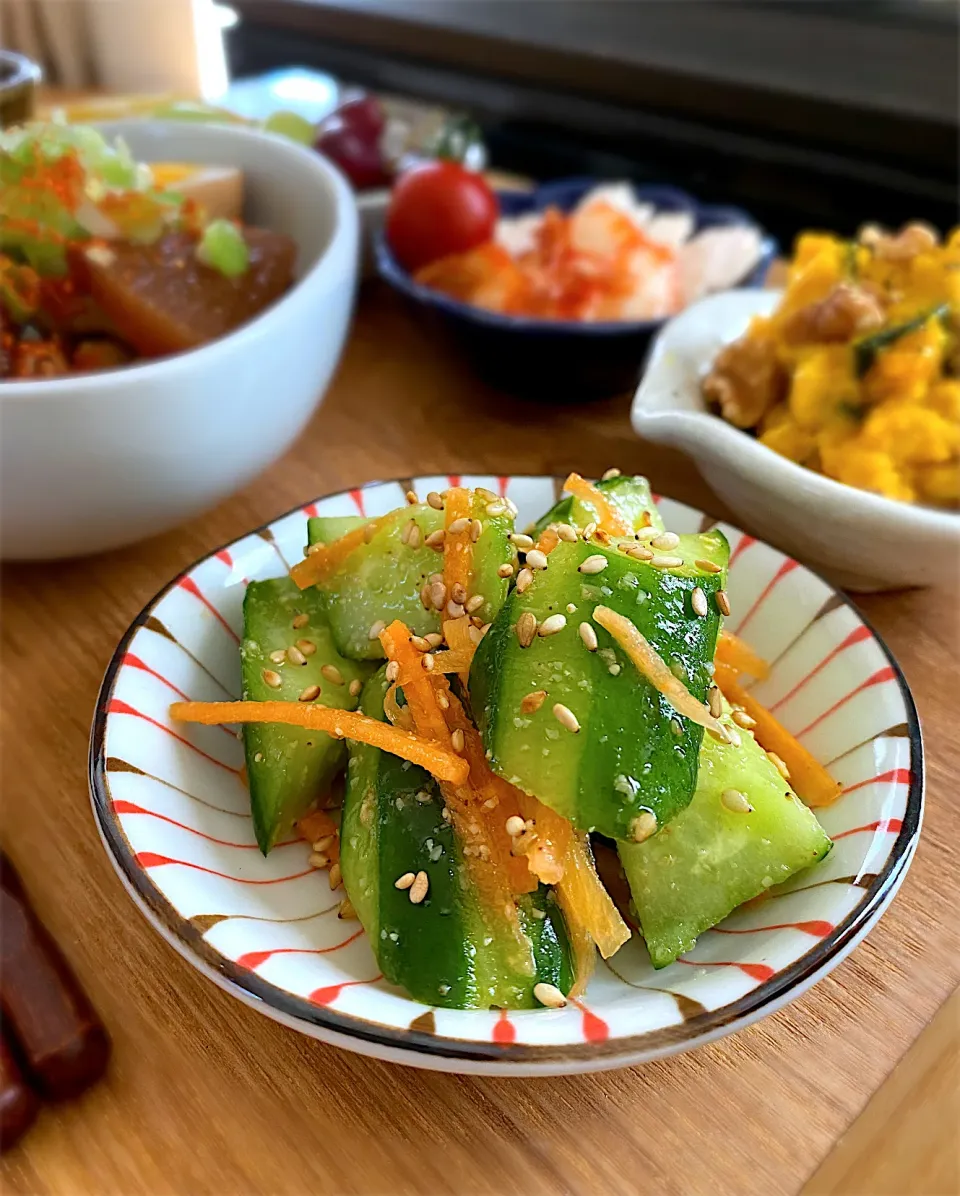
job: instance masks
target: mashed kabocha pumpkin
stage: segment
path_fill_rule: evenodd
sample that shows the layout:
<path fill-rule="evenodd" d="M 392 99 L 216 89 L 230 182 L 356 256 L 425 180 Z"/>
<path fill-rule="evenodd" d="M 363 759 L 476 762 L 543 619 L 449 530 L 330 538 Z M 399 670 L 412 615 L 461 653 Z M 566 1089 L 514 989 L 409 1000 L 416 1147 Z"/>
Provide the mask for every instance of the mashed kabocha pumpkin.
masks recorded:
<path fill-rule="evenodd" d="M 868 225 L 854 243 L 819 232 L 799 237 L 782 301 L 770 317 L 755 317 L 744 335 L 720 352 L 703 385 L 704 395 L 731 424 L 753 431 L 760 442 L 789 459 L 850 485 L 902 501 L 960 507 L 960 228 L 943 243 L 929 227 L 913 223 L 894 236 Z"/>

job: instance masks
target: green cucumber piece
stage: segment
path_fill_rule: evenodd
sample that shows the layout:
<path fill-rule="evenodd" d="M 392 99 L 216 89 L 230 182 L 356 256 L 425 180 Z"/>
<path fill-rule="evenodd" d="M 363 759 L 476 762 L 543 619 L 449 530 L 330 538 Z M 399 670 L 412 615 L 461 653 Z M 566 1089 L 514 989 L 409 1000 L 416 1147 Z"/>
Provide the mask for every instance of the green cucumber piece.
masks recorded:
<path fill-rule="evenodd" d="M 597 488 L 636 531 L 645 526 L 654 526 L 661 530 L 665 527 L 653 500 L 648 479 L 639 475 L 619 475 L 596 483 Z M 595 511 L 580 499 L 573 496 L 568 496 L 559 500 L 535 525 L 535 535 L 539 535 L 551 523 L 568 523 L 580 530 L 596 519 Z"/>
<path fill-rule="evenodd" d="M 533 985 L 544 980 L 568 992 L 572 984 L 572 964 L 561 912 L 544 888 L 519 900 L 521 923 L 530 942 L 535 974 L 519 973 L 487 927 L 477 896 L 470 886 L 460 847 L 451 825 L 443 817 L 443 800 L 436 783 L 427 772 L 376 748 L 351 742 L 341 833 L 340 861 L 345 888 L 371 943 L 383 974 L 415 999 L 430 1005 L 454 1008 L 534 1008 Z M 371 718 L 383 719 L 383 700 L 388 684 L 382 669 L 364 686 L 360 709 Z M 395 889 L 395 880 L 406 872 L 426 871 L 430 882 L 426 900 L 414 906 L 407 891 Z"/>
<path fill-rule="evenodd" d="M 244 627 L 241 648 L 242 688 L 244 700 L 297 702 L 299 695 L 312 684 L 320 687 L 317 704 L 348 710 L 356 709 L 358 698 L 350 693 L 350 682 L 367 678 L 370 670 L 340 656 L 335 647 L 320 595 L 315 590 L 300 591 L 289 577 L 248 583 L 243 604 Z M 323 733 L 282 724 L 244 724 L 243 735 L 253 820 L 258 843 L 265 856 L 306 811 L 315 798 L 324 794 L 344 763 L 345 751 L 343 743 Z M 270 653 L 286 651 L 300 640 L 308 640 L 317 647 L 303 665 L 273 661 Z M 324 666 L 336 666 L 344 682 L 337 685 L 321 673 Z M 278 674 L 282 680 L 278 689 L 264 681 L 265 670 Z M 294 628 L 293 621 L 297 615 L 307 615 L 307 624 Z"/>
<path fill-rule="evenodd" d="M 688 805 L 695 789 L 702 727 L 677 714 L 673 707 L 645 680 L 605 630 L 590 620 L 595 606 L 606 605 L 632 621 L 668 664 L 677 666 L 689 691 L 702 702 L 707 697 L 720 618 L 713 594 L 723 586 L 729 549 L 722 532 L 682 537 L 676 554 L 684 558 L 684 566 L 667 572 L 591 542 L 560 543 L 549 556 L 549 564 L 522 595 L 515 590 L 477 649 L 469 679 L 470 702 L 492 767 L 507 780 L 540 799 L 583 831 L 597 830 L 614 839 L 630 839 L 632 822 L 642 811 L 652 811 L 662 826 Z M 549 616 L 563 614 L 567 622 L 561 631 L 521 648 L 516 633 L 517 621 L 527 611 L 540 623 Z M 552 713 L 556 702 L 566 706 L 579 721 L 580 731 L 572 734 Z M 600 574 L 582 574 L 577 569 L 587 557 L 601 554 L 609 562 Z M 693 612 L 690 595 L 697 585 L 707 594 L 709 613 L 702 619 Z M 600 650 L 588 652 L 577 630 L 582 621 L 592 624 Z M 521 711 L 523 697 L 540 689 L 548 696 L 536 712 Z M 720 566 L 720 573 L 704 572 L 694 561 L 708 559 Z"/>
<path fill-rule="evenodd" d="M 833 845 L 812 812 L 803 804 L 749 732 L 741 731 L 741 746 L 723 745 L 706 736 L 702 742 L 697 789 L 689 806 L 651 838 L 642 843 L 617 845 L 651 959 L 656 968 L 662 968 L 693 947 L 699 935 L 724 919 L 733 909 L 823 858 Z M 752 813 L 731 812 L 720 799 L 726 789 L 738 789 L 753 807 Z"/>
<path fill-rule="evenodd" d="M 445 514 L 423 503 L 398 509 L 389 523 L 350 555 L 341 567 L 319 587 L 324 595 L 327 613 L 337 646 L 343 654 L 357 660 L 379 660 L 384 656 L 378 639 L 369 637 L 370 627 L 381 619 L 386 623 L 398 618 L 418 636 L 440 631 L 440 615 L 435 609 L 425 610 L 419 594 L 430 575 L 443 570 L 443 554 L 422 544 L 427 535 L 444 527 Z M 514 521 L 508 512 L 493 516 L 486 513 L 486 501 L 475 495 L 473 515 L 483 523 L 483 530 L 473 549 L 473 572 L 472 593 L 484 595 L 485 602 L 474 614 L 490 623 L 505 600 L 510 581 L 498 576 L 499 567 L 517 559 L 509 537 Z M 365 521 L 355 517 L 313 517 L 308 522 L 308 543 L 328 543 Z M 402 541 L 403 529 L 412 518 L 420 528 L 420 543 L 415 549 Z"/>

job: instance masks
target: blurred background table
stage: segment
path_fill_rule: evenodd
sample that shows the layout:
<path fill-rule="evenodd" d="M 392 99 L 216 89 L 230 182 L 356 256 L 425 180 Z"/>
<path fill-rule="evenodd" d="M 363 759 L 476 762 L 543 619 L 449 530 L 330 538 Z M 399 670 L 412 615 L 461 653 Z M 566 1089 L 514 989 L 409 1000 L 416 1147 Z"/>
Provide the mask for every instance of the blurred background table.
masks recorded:
<path fill-rule="evenodd" d="M 629 429 L 627 395 L 591 406 L 550 409 L 487 391 L 377 284 L 365 289 L 346 354 L 327 399 L 291 454 L 239 496 L 175 532 L 121 552 L 81 561 L 3 568 L 3 840 L 46 922 L 72 962 L 115 1039 L 115 1057 L 107 1080 L 79 1101 L 49 1110 L 0 1167 L 4 1191 L 26 1194 L 373 1193 L 676 1193 L 825 1193 L 945 1196 L 960 1191 L 957 1041 L 960 940 L 956 917 L 960 815 L 954 795 L 960 760 L 955 705 L 956 602 L 954 594 L 914 591 L 859 600 L 902 663 L 921 709 L 928 749 L 928 806 L 924 834 L 913 868 L 889 913 L 852 957 L 796 1004 L 755 1026 L 694 1053 L 615 1073 L 541 1080 L 460 1078 L 390 1066 L 318 1044 L 262 1017 L 196 974 L 139 916 L 110 867 L 90 816 L 86 776 L 87 736 L 98 686 L 117 639 L 155 590 L 200 555 L 316 494 L 417 472 L 598 473 L 611 464 L 649 474 L 656 489 L 721 514 L 722 506 L 685 458 L 637 440 Z"/>

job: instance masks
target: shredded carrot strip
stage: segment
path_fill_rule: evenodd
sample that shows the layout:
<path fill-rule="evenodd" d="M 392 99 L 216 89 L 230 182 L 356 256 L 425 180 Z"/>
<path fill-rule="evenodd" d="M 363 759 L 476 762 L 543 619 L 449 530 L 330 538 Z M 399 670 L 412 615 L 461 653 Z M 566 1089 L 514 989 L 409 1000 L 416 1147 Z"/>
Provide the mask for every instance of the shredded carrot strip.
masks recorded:
<path fill-rule="evenodd" d="M 560 541 L 559 535 L 555 529 L 547 527 L 540 535 L 536 544 L 536 548 L 548 556 L 554 549 Z"/>
<path fill-rule="evenodd" d="M 456 656 L 462 659 L 464 663 L 457 671 L 461 681 L 465 687 L 468 683 L 470 667 L 476 647 L 470 635 L 470 618 L 465 615 L 455 620 L 449 620 L 443 623 L 443 633 L 450 650 L 448 656 Z M 448 671 L 446 666 L 453 661 L 445 661 L 444 671 Z"/>
<path fill-rule="evenodd" d="M 406 705 L 418 734 L 447 747 L 450 743 L 450 734 L 429 673 L 423 667 L 422 654 L 415 649 L 410 641 L 411 632 L 401 621 L 395 620 L 380 633 L 380 642 L 389 661 L 396 662 L 399 667 L 398 683 L 403 690 Z M 466 783 L 468 768 L 460 777 L 459 783 Z"/>
<path fill-rule="evenodd" d="M 633 535 L 633 529 L 599 489 L 576 473 L 570 473 L 564 484 L 564 489 L 590 506 L 594 510 L 598 527 L 612 537 Z"/>
<path fill-rule="evenodd" d="M 581 993 L 595 965 L 595 947 L 608 959 L 630 938 L 630 931 L 600 880 L 596 871 L 586 836 L 575 831 L 570 822 L 535 798 L 516 790 L 522 816 L 534 822 L 537 839 L 526 855 L 528 866 L 544 883 L 555 884 L 573 950 L 577 983 L 573 995 Z"/>
<path fill-rule="evenodd" d="M 629 619 L 604 606 L 596 606 L 592 618 L 608 631 L 639 671 L 667 700 L 677 712 L 703 727 L 720 739 L 727 740 L 728 735 L 722 723 L 712 715 L 706 706 L 699 702 L 673 673 L 653 647 Z"/>
<path fill-rule="evenodd" d="M 311 843 L 330 835 L 338 833 L 338 825 L 326 811 L 316 810 L 305 815 L 297 821 L 296 826 L 302 838 Z"/>
<path fill-rule="evenodd" d="M 469 593 L 472 579 L 473 565 L 473 545 L 469 525 L 456 532 L 451 532 L 451 526 L 464 519 L 470 520 L 472 516 L 472 492 L 459 486 L 447 490 L 444 495 L 445 525 L 443 579 L 449 595 L 455 585 L 459 584 Z"/>
<path fill-rule="evenodd" d="M 177 702 L 170 706 L 170 717 L 177 721 L 207 724 L 265 722 L 298 726 L 324 732 L 338 738 L 347 738 L 374 746 L 423 767 L 439 780 L 462 784 L 467 778 L 469 768 L 464 760 L 429 737 L 415 735 L 358 713 L 308 703 L 236 701 L 232 702 Z"/>
<path fill-rule="evenodd" d="M 761 657 L 744 641 L 734 634 L 724 629 L 720 633 L 717 644 L 715 660 L 731 667 L 738 673 L 747 673 L 758 681 L 766 678 L 769 674 L 769 664 Z"/>
<path fill-rule="evenodd" d="M 394 683 L 389 686 L 384 696 L 384 712 L 389 722 L 394 726 L 398 726 L 406 730 L 413 731 L 413 722 L 409 710 L 400 707 L 396 697 L 397 685 Z"/>
<path fill-rule="evenodd" d="M 473 654 L 471 643 L 471 650 L 460 649 L 438 652 L 434 655 L 435 669 L 445 673 L 457 673 L 462 676 L 466 672 L 468 674 Z"/>
<path fill-rule="evenodd" d="M 392 512 L 350 531 L 330 544 L 318 547 L 292 568 L 290 575 L 300 590 L 323 581 L 340 567 L 349 555 L 364 544 L 368 542 L 370 538 L 396 518 L 396 512 Z"/>
<path fill-rule="evenodd" d="M 729 665 L 718 662 L 715 669 L 715 679 L 724 695 L 731 704 L 741 706 L 757 725 L 752 729 L 758 743 L 767 751 L 777 754 L 787 766 L 790 776 L 790 783 L 800 798 L 810 807 L 821 807 L 829 805 L 839 797 L 842 787 L 797 739 L 763 706 L 740 685 L 737 673 Z"/>

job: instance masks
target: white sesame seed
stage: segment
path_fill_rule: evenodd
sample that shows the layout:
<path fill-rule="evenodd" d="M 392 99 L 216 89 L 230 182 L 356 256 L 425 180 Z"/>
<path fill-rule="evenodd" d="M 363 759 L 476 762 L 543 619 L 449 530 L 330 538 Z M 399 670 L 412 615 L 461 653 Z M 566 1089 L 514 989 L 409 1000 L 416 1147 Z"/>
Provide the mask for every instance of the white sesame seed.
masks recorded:
<path fill-rule="evenodd" d="M 639 542 L 650 542 L 662 533 L 660 529 L 651 525 L 638 529 L 634 534 L 635 539 Z"/>
<path fill-rule="evenodd" d="M 372 641 L 378 639 L 381 632 L 385 629 L 386 625 L 385 621 L 382 618 L 374 622 L 370 627 L 368 631 L 368 639 Z"/>
<path fill-rule="evenodd" d="M 461 583 L 457 582 L 450 587 L 450 597 L 453 602 L 463 605 L 466 601 L 467 597 L 467 592 L 465 587 Z"/>
<path fill-rule="evenodd" d="M 504 500 L 507 506 L 508 510 L 512 517 L 516 518 L 519 512 L 516 504 L 509 497 L 505 497 Z"/>
<path fill-rule="evenodd" d="M 442 496 L 437 491 L 432 491 L 428 493 L 426 501 L 431 508 L 441 511 L 444 509 L 444 504 Z"/>
<path fill-rule="evenodd" d="M 469 598 L 465 605 L 466 612 L 472 614 L 479 610 L 485 603 L 485 597 L 481 594 L 475 594 Z"/>
<path fill-rule="evenodd" d="M 722 567 L 708 560 L 697 558 L 694 562 L 695 566 L 702 571 L 715 574 L 722 572 Z"/>
<path fill-rule="evenodd" d="M 546 691 L 542 690 L 537 690 L 529 693 L 521 700 L 520 707 L 521 713 L 533 713 L 539 710 L 546 698 Z"/>
<path fill-rule="evenodd" d="M 298 666 L 305 666 L 307 662 L 306 658 L 296 645 L 291 645 L 286 650 L 287 658 L 291 664 Z"/>
<path fill-rule="evenodd" d="M 412 904 L 418 904 L 422 902 L 427 895 L 429 884 L 429 879 L 425 871 L 419 871 L 409 889 L 409 899 Z"/>
<path fill-rule="evenodd" d="M 391 683 L 395 682 L 399 678 L 400 667 L 398 661 L 392 660 L 387 663 L 385 672 L 386 680 Z"/>
<path fill-rule="evenodd" d="M 594 629 L 590 623 L 585 621 L 580 624 L 578 629 L 580 638 L 589 651 L 596 651 L 598 647 L 598 641 L 596 633 Z"/>
<path fill-rule="evenodd" d="M 323 869 L 329 864 L 329 860 L 327 856 L 321 853 L 312 853 L 307 860 L 310 866 L 316 869 Z"/>
<path fill-rule="evenodd" d="M 750 729 L 756 726 L 756 720 L 744 711 L 740 710 L 735 710 L 731 716 L 733 721 L 739 726 L 745 729 Z"/>
<path fill-rule="evenodd" d="M 330 848 L 337 836 L 332 834 L 323 837 L 312 844 L 312 851 L 320 853 L 324 852 Z"/>
<path fill-rule="evenodd" d="M 309 616 L 305 613 L 300 613 L 296 615 L 292 621 L 292 625 L 293 629 L 299 629 L 307 625 L 309 621 Z"/>
<path fill-rule="evenodd" d="M 445 530 L 441 528 L 434 531 L 427 535 L 424 542 L 427 546 L 435 549 L 439 549 L 443 547 L 446 535 Z"/>
<path fill-rule="evenodd" d="M 441 709 L 445 710 L 449 708 L 449 699 L 445 693 L 441 690 L 436 694 L 437 702 Z"/>
<path fill-rule="evenodd" d="M 261 677 L 266 684 L 273 688 L 278 688 L 282 685 L 282 680 L 279 674 L 273 670 L 265 669 L 261 673 Z"/>
<path fill-rule="evenodd" d="M 459 534 L 468 531 L 471 522 L 469 518 L 465 517 L 460 517 L 455 520 L 448 526 L 447 531 L 451 534 Z"/>
<path fill-rule="evenodd" d="M 507 834 L 511 837 L 515 837 L 523 833 L 525 829 L 524 819 L 514 814 L 506 820 L 505 827 Z"/>
<path fill-rule="evenodd" d="M 537 620 L 531 611 L 524 611 L 518 619 L 515 630 L 521 648 L 525 648 L 530 646 L 536 636 L 537 628 Z"/>
<path fill-rule="evenodd" d="M 426 638 L 418 635 L 412 635 L 410 638 L 411 645 L 417 650 L 421 652 L 429 651 L 430 645 Z M 388 667 L 388 679 L 389 677 L 389 665 Z"/>
<path fill-rule="evenodd" d="M 789 781 L 790 777 L 788 766 L 782 758 L 774 752 L 767 751 L 768 757 L 780 773 L 783 778 Z"/>
<path fill-rule="evenodd" d="M 281 664 L 285 662 L 286 658 L 286 649 L 279 649 L 271 652 L 269 655 L 270 660 L 275 663 Z"/>
<path fill-rule="evenodd" d="M 410 505 L 416 505 L 419 501 L 417 494 L 414 490 L 408 490 L 405 495 L 406 502 Z"/>
<path fill-rule="evenodd" d="M 710 714 L 715 718 L 720 718 L 723 711 L 723 707 L 721 691 L 716 685 L 712 685 L 708 690 L 707 696 Z"/>
<path fill-rule="evenodd" d="M 560 1009 L 566 1006 L 567 1000 L 563 993 L 555 985 L 545 982 L 538 982 L 533 989 L 533 995 L 540 1004 L 548 1008 Z"/>
<path fill-rule="evenodd" d="M 656 831 L 658 827 L 657 818 L 652 811 L 644 810 L 631 821 L 629 829 L 631 839 L 635 842 L 642 842 L 651 837 Z"/>
<path fill-rule="evenodd" d="M 404 525 L 402 529 L 400 538 L 402 544 L 408 544 L 413 530 L 416 525 L 414 520 L 410 518 Z"/>
<path fill-rule="evenodd" d="M 702 588 L 698 586 L 691 592 L 691 605 L 694 612 L 697 616 L 702 617 L 707 616 L 709 609 L 706 596 Z"/>
<path fill-rule="evenodd" d="M 305 556 L 314 555 L 322 551 L 326 548 L 326 544 L 323 542 L 316 542 L 315 544 L 309 545 L 305 548 Z"/>
<path fill-rule="evenodd" d="M 412 886 L 416 878 L 415 872 L 406 872 L 397 879 L 394 883 L 394 887 L 399 890 L 407 890 Z"/>
<path fill-rule="evenodd" d="M 357 915 L 354 907 L 348 898 L 344 898 L 340 903 L 338 909 L 338 918 L 342 920 L 357 920 Z"/>
<path fill-rule="evenodd" d="M 485 627 L 490 625 L 482 625 L 480 628 L 475 625 L 471 625 L 468 629 L 468 635 L 471 641 L 475 646 L 479 646 L 484 634 Z"/>
<path fill-rule="evenodd" d="M 653 548 L 668 551 L 676 548 L 680 541 L 678 535 L 672 532 L 666 531 L 653 538 L 650 542 Z"/>
<path fill-rule="evenodd" d="M 721 589 L 716 591 L 715 598 L 717 605 L 721 613 L 725 616 L 731 615 L 731 608 L 728 595 L 725 590 Z"/>
<path fill-rule="evenodd" d="M 502 515 L 507 512 L 507 506 L 501 501 L 498 500 L 493 502 L 488 503 L 485 509 L 487 515 L 494 517 Z"/>
<path fill-rule="evenodd" d="M 560 539 L 566 542 L 575 542 L 578 538 L 576 530 L 572 525 L 565 523 L 559 523 L 556 528 L 557 533 Z"/>
<path fill-rule="evenodd" d="M 454 751 L 458 753 L 464 751 L 465 739 L 463 730 L 458 728 L 451 733 L 451 745 Z"/>
<path fill-rule="evenodd" d="M 526 563 L 527 567 L 533 570 L 545 570 L 548 566 L 548 562 L 546 554 L 538 549 L 532 549 L 526 555 Z"/>
<path fill-rule="evenodd" d="M 439 633 L 433 632 L 435 633 L 428 633 L 424 638 L 430 648 L 436 648 L 443 644 L 443 636 Z"/>
<path fill-rule="evenodd" d="M 652 558 L 650 563 L 653 567 L 663 569 L 669 569 L 681 567 L 684 563 L 681 557 L 669 555 L 656 554 Z"/>
<path fill-rule="evenodd" d="M 296 640 L 296 647 L 302 652 L 304 656 L 308 657 L 316 653 L 317 647 L 313 641 L 303 638 Z"/>
<path fill-rule="evenodd" d="M 298 696 L 298 701 L 303 702 L 310 702 L 316 699 L 320 693 L 320 686 L 313 684 L 303 689 Z"/>
<path fill-rule="evenodd" d="M 523 594 L 533 581 L 534 573 L 528 568 L 522 568 L 518 574 L 516 586 L 518 593 Z"/>
<path fill-rule="evenodd" d="M 521 533 L 511 533 L 508 538 L 517 548 L 523 551 L 528 551 L 534 547 L 534 541 L 531 536 Z"/>
<path fill-rule="evenodd" d="M 603 474 L 601 480 L 606 481 L 621 476 L 621 469 L 613 467 L 606 470 Z"/>
<path fill-rule="evenodd" d="M 740 735 L 734 727 L 728 724 L 723 724 L 723 732 L 727 743 L 738 748 L 742 743 Z"/>
<path fill-rule="evenodd" d="M 504 563 L 498 567 L 498 577 L 503 579 L 510 578 L 514 572 L 514 566 L 509 563 Z"/>
<path fill-rule="evenodd" d="M 338 667 L 332 664 L 326 664 L 321 667 L 321 675 L 332 684 L 340 686 L 344 685 L 344 678 Z"/>
<path fill-rule="evenodd" d="M 479 540 L 483 530 L 482 522 L 478 519 L 473 519 L 470 526 L 470 537 L 472 542 L 475 543 Z"/>
<path fill-rule="evenodd" d="M 583 529 L 582 535 L 584 540 L 588 540 L 596 534 L 597 530 L 597 523 L 592 521 L 587 523 L 587 524 Z"/>
<path fill-rule="evenodd" d="M 362 683 L 359 679 L 355 679 L 350 682 L 348 689 L 351 696 L 356 697 L 359 695 L 362 689 Z"/>
<path fill-rule="evenodd" d="M 573 614 L 576 612 L 577 608 L 574 603 L 571 602 L 566 605 L 566 612 L 569 614 Z"/>
<path fill-rule="evenodd" d="M 329 886 L 331 891 L 336 890 L 342 884 L 342 875 L 341 866 L 338 861 L 330 865 L 329 878 Z"/>
<path fill-rule="evenodd" d="M 558 613 L 549 616 L 541 622 L 538 628 L 538 635 L 542 637 L 547 637 L 558 633 L 566 627 L 566 617 L 562 614 Z"/>
<path fill-rule="evenodd" d="M 640 544 L 635 543 L 625 548 L 627 555 L 635 559 L 648 562 L 652 560 L 655 554 L 649 549 Z"/>
<path fill-rule="evenodd" d="M 586 574 L 597 574 L 604 570 L 607 566 L 608 562 L 606 557 L 597 554 L 588 557 L 579 565 L 579 572 Z"/>
<path fill-rule="evenodd" d="M 462 617 L 465 612 L 463 604 L 458 603 L 451 599 L 446 606 L 446 611 L 450 618 L 455 619 Z"/>
<path fill-rule="evenodd" d="M 563 727 L 573 733 L 577 733 L 580 729 L 580 725 L 576 717 L 568 707 L 560 703 L 555 703 L 552 709 L 553 715 Z"/>
<path fill-rule="evenodd" d="M 430 600 L 435 609 L 439 611 L 442 610 L 447 600 L 447 588 L 441 580 L 430 584 Z"/>
<path fill-rule="evenodd" d="M 721 802 L 725 809 L 733 813 L 748 813 L 752 812 L 753 808 L 744 793 L 737 789 L 733 788 L 728 788 L 723 791 L 721 795 Z"/>
<path fill-rule="evenodd" d="M 425 653 L 421 659 L 423 668 L 427 671 L 433 671 L 435 664 L 435 657 L 430 653 Z"/>

